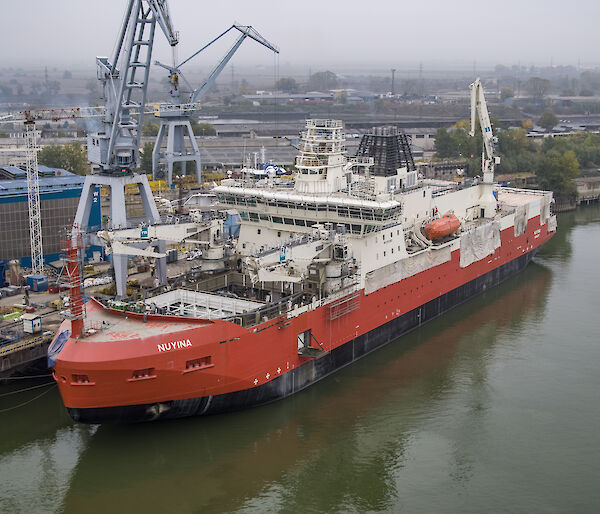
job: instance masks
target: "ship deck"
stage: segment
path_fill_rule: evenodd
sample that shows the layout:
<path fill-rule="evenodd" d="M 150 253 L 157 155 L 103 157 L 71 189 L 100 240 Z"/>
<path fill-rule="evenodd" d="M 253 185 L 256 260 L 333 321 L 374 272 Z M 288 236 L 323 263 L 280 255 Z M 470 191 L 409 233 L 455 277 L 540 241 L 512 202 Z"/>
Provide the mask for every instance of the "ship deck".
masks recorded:
<path fill-rule="evenodd" d="M 167 316 L 145 315 L 106 308 L 98 302 L 92 299 L 86 306 L 86 317 L 84 327 L 86 341 L 93 342 L 120 341 L 134 340 L 157 335 L 175 333 L 208 325 L 211 322 L 205 319 L 176 316 Z"/>
<path fill-rule="evenodd" d="M 177 289 L 153 297 L 146 300 L 146 304 L 155 308 L 162 314 L 197 317 L 201 317 L 209 319 L 221 319 L 246 313 L 264 307 L 264 303 L 237 297 L 231 297 L 219 294 L 181 289 Z"/>
<path fill-rule="evenodd" d="M 508 188 L 498 188 L 498 201 L 501 205 L 506 206 L 519 207 L 528 204 L 537 199 L 547 196 L 546 191 L 531 190 Z"/>

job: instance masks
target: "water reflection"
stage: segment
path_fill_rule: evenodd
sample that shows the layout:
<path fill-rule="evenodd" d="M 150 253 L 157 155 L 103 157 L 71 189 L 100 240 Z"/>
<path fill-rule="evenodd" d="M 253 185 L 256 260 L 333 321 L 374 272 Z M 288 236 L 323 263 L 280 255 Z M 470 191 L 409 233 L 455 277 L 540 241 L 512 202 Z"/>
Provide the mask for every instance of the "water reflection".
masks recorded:
<path fill-rule="evenodd" d="M 0 423 L 0 456 L 15 450 L 21 446 L 35 440 L 53 435 L 56 430 L 71 425 L 71 420 L 66 412 L 54 383 L 50 378 L 36 380 L 15 380 L 6 385 L 0 386 L 0 394 L 5 396 L 0 397 L 0 409 L 14 409 L 1 413 L 3 423 Z M 26 392 L 11 394 L 17 391 L 37 387 Z M 33 398 L 44 393 L 38 400 Z M 18 407 L 21 403 L 30 402 L 25 405 Z M 47 391 L 45 383 L 49 389 Z"/>
<path fill-rule="evenodd" d="M 56 391 L 22 408 L 2 414 L 0 429 L 0 512 L 39 511 L 203 511 L 238 511 L 301 510 L 311 511 L 418 510 L 420 500 L 431 496 L 432 482 L 444 485 L 448 478 L 459 491 L 481 487 L 488 494 L 498 488 L 498 474 L 486 483 L 486 466 L 493 455 L 497 471 L 510 475 L 523 445 L 535 445 L 539 434 L 526 432 L 534 418 L 520 418 L 519 405 L 504 410 L 497 405 L 512 394 L 499 396 L 492 383 L 499 384 L 496 367 L 523 357 L 523 335 L 543 338 L 556 331 L 561 339 L 548 351 L 525 354 L 530 367 L 519 367 L 541 378 L 550 369 L 562 371 L 562 387 L 552 389 L 552 381 L 526 382 L 532 396 L 536 387 L 553 390 L 552 396 L 533 397 L 552 406 L 534 413 L 555 424 L 557 419 L 566 419 L 570 434 L 579 433 L 570 445 L 557 427 L 544 435 L 554 443 L 545 461 L 550 468 L 554 454 L 587 470 L 583 475 L 571 475 L 549 485 L 530 479 L 524 485 L 518 502 L 527 502 L 532 486 L 558 502 L 563 481 L 570 491 L 586 492 L 586 476 L 593 477 L 593 464 L 579 455 L 576 440 L 594 440 L 576 416 L 578 407 L 590 422 L 589 400 L 598 389 L 582 387 L 584 373 L 568 374 L 577 361 L 562 342 L 574 336 L 566 326 L 577 324 L 587 329 L 579 333 L 579 341 L 596 341 L 593 308 L 597 292 L 595 268 L 595 227 L 571 230 L 600 222 L 600 207 L 596 205 L 560 215 L 558 233 L 537 255 L 550 269 L 534 264 L 516 279 L 470 302 L 296 396 L 266 407 L 236 414 L 128 427 L 91 427 L 71 424 Z M 504 447 L 489 448 L 503 427 L 526 437 L 502 470 Z M 0 410 L 35 397 L 36 391 L 0 398 Z M 553 415 L 553 396 L 560 405 L 572 405 L 567 416 Z M 520 469 L 535 468 L 536 477 L 547 470 L 521 459 Z M 498 412 L 514 414 L 513 424 L 499 423 Z M 546 305 L 551 282 L 555 292 L 551 306 Z M 23 385 L 0 386 L 1 394 Z M 528 454 L 542 457 L 540 446 Z M 506 371 L 499 378 L 515 378 Z M 532 416 L 531 410 L 523 409 L 524 416 Z M 569 379 L 576 388 L 564 387 Z M 545 367 L 534 367 L 541 358 Z M 562 477 L 560 466 L 552 470 Z M 494 499 L 484 496 L 483 505 Z M 440 487 L 440 497 L 449 491 Z"/>
<path fill-rule="evenodd" d="M 233 414 L 144 425 L 112 427 L 103 426 L 87 438 L 62 506 L 67 512 L 95 511 L 177 511 L 184 512 L 298 510 L 336 511 L 399 510 L 403 501 L 395 473 L 410 463 L 409 447 L 421 443 L 422 433 L 429 432 L 427 452 L 450 452 L 452 467 L 450 474 L 458 484 L 471 477 L 470 446 L 476 443 L 480 426 L 484 423 L 488 402 L 487 367 L 502 335 L 519 329 L 524 323 L 538 322 L 544 311 L 552 273 L 543 266 L 533 264 L 518 277 L 472 301 L 303 392 L 271 405 Z M 436 421 L 450 414 L 448 400 L 460 390 L 465 417 L 451 438 Z"/>
<path fill-rule="evenodd" d="M 543 255 L 551 255 L 553 259 L 564 262 L 572 258 L 573 250 L 571 239 L 574 226 L 583 226 L 600 222 L 600 204 L 590 204 L 592 205 L 582 206 L 576 210 L 558 214 L 557 218 L 558 222 L 558 228 L 556 233 L 553 237 L 539 252 Z"/>

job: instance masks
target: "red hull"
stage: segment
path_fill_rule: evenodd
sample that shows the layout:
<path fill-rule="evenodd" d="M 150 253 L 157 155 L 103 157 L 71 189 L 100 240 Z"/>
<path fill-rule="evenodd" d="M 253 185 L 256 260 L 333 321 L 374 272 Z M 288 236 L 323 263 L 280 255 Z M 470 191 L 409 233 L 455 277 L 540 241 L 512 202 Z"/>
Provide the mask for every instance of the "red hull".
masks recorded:
<path fill-rule="evenodd" d="M 537 249 L 554 234 L 537 217 L 530 220 L 523 235 L 515 237 L 513 226 L 501 232 L 501 247 L 487 258 L 461 269 L 459 251 L 453 252 L 450 261 L 366 295 L 360 291 L 360 308 L 329 321 L 327 305 L 289 319 L 285 315 L 249 329 L 221 320 L 195 320 L 179 317 L 149 316 L 144 325 L 141 316 L 128 314 L 130 324 L 137 318 L 137 330 L 100 340 L 102 332 L 91 338 L 76 340 L 70 339 L 59 354 L 54 372 L 65 406 L 71 409 L 92 409 L 153 404 L 178 400 L 211 397 L 258 388 L 306 364 L 311 359 L 298 355 L 297 335 L 309 329 L 325 350 L 333 351 L 399 317 Z M 92 304 L 87 311 L 105 309 L 100 305 Z M 122 313 L 106 314 L 113 316 L 126 316 Z"/>

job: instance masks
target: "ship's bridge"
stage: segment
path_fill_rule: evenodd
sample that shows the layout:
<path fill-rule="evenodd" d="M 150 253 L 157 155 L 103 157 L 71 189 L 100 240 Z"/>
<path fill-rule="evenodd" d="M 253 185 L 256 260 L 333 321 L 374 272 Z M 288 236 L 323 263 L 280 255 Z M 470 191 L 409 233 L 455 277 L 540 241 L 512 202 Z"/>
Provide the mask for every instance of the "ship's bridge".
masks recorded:
<path fill-rule="evenodd" d="M 344 162 L 343 154 L 345 151 L 343 131 L 343 123 L 339 120 L 313 119 L 307 121 L 307 131 L 301 133 L 300 154 L 296 159 L 296 166 L 300 175 L 308 175 L 327 174 L 327 169 L 331 166 L 341 166 Z"/>
<path fill-rule="evenodd" d="M 345 225 L 348 233 L 357 235 L 380 230 L 380 227 L 400 218 L 402 211 L 402 204 L 395 200 L 377 201 L 354 198 L 344 194 L 318 195 L 309 195 L 287 192 L 227 186 L 217 186 L 214 190 L 221 205 L 236 208 L 240 214 L 242 221 L 273 224 L 273 228 L 289 231 L 304 231 L 318 223 L 332 223 Z"/>

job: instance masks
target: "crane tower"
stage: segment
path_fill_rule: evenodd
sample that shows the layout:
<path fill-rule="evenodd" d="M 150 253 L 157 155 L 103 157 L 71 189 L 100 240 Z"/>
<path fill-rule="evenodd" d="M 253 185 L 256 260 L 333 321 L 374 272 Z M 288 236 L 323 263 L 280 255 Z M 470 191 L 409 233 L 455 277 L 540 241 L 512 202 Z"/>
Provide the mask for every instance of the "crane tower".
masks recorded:
<path fill-rule="evenodd" d="M 198 108 L 198 103 L 212 86 L 217 78 L 246 38 L 252 39 L 275 53 L 279 53 L 278 48 L 271 44 L 252 27 L 234 24 L 199 50 L 177 65 L 171 66 L 165 65 L 159 62 L 154 63 L 169 71 L 169 81 L 171 85 L 171 104 L 163 106 L 154 114 L 160 119 L 160 126 L 152 156 L 153 178 L 157 178 L 159 161 L 166 160 L 167 170 L 166 176 L 168 185 L 172 185 L 173 164 L 180 161 L 184 175 L 186 170 L 186 163 L 190 161 L 194 163 L 197 181 L 201 182 L 201 166 L 200 153 L 190 121 L 191 113 Z M 185 80 L 180 68 L 208 47 L 232 30 L 238 30 L 240 34 L 234 44 L 201 85 L 192 91 L 186 103 L 181 103 L 180 78 Z M 191 145 L 191 152 L 187 153 L 186 144 L 186 137 Z M 161 148 L 166 137 L 166 150 Z"/>
<path fill-rule="evenodd" d="M 131 184 L 138 187 L 145 213 L 145 224 L 158 224 L 160 219 L 146 175 L 135 173 L 139 166 L 139 152 L 141 132 L 156 25 L 160 26 L 172 48 L 178 44 L 178 37 L 171 24 L 167 0 L 128 0 L 127 7 L 112 60 L 107 57 L 96 57 L 97 77 L 102 82 L 105 110 L 99 132 L 88 134 L 88 156 L 90 161 L 98 167 L 98 173 L 86 177 L 74 222 L 83 232 L 87 232 L 91 207 L 94 200 L 94 191 L 99 185 L 110 189 L 110 229 L 125 228 L 128 224 L 125 202 L 125 186 Z M 113 264 L 118 297 L 126 296 L 127 255 L 113 255 Z M 166 259 L 158 258 L 156 267 L 159 284 L 166 284 Z M 165 241 L 156 241 L 159 253 L 164 253 Z"/>
<path fill-rule="evenodd" d="M 33 274 L 42 274 L 44 263 L 42 238 L 41 215 L 41 208 L 39 190 L 39 176 L 37 150 L 38 151 L 37 139 L 38 131 L 37 133 L 34 121 L 26 121 L 24 134 L 26 147 L 26 168 L 29 218 L 30 243 L 31 247 L 31 265 Z"/>

